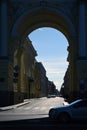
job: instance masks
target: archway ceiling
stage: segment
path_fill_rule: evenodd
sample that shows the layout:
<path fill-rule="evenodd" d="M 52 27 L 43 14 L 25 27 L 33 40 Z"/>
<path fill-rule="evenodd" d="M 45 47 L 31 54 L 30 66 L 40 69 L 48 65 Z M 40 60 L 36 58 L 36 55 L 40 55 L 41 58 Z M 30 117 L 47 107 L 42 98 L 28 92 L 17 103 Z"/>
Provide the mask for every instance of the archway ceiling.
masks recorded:
<path fill-rule="evenodd" d="M 15 35 L 20 39 L 24 37 L 28 36 L 28 34 L 32 32 L 32 31 L 41 27 L 52 27 L 61 31 L 67 38 L 68 40 L 71 34 L 71 31 L 67 22 L 61 15 L 50 10 L 48 10 L 44 9 L 46 10 L 40 10 L 30 13 L 26 13 L 20 17 L 16 24 L 16 27 L 15 25 L 13 31 L 14 29 L 16 30 L 14 35 Z"/>

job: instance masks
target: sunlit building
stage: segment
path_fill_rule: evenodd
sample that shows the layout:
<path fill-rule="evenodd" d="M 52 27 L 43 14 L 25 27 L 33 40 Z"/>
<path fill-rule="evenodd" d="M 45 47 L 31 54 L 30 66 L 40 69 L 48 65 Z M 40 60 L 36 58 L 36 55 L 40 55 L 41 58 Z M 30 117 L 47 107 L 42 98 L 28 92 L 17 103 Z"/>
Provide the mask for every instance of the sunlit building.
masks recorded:
<path fill-rule="evenodd" d="M 39 75 L 40 79 L 40 80 L 39 84 L 40 82 L 39 87 L 40 93 L 40 97 L 44 97 L 47 96 L 47 86 L 48 80 L 46 76 L 46 71 L 42 63 L 40 62 L 36 62 L 36 68 L 38 69 L 39 73 L 40 77 Z"/>

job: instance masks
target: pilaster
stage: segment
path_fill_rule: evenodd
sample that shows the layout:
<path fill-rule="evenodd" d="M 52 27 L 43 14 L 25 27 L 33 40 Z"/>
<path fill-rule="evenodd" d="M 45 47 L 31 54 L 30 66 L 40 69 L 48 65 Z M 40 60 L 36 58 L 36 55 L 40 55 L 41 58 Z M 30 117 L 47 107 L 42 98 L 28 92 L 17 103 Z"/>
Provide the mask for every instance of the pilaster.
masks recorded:
<path fill-rule="evenodd" d="M 86 25 L 85 12 L 85 2 L 84 1 L 80 1 L 79 6 L 79 32 L 78 30 L 79 36 L 79 57 L 85 57 L 86 55 Z"/>
<path fill-rule="evenodd" d="M 1 23 L 0 21 L 1 27 L 1 36 L 0 49 L 1 47 L 0 52 L 0 56 L 7 56 L 7 46 L 8 40 L 7 39 L 8 35 L 7 28 L 8 24 L 7 26 L 8 22 L 7 24 L 7 0 L 2 0 L 1 3 Z"/>

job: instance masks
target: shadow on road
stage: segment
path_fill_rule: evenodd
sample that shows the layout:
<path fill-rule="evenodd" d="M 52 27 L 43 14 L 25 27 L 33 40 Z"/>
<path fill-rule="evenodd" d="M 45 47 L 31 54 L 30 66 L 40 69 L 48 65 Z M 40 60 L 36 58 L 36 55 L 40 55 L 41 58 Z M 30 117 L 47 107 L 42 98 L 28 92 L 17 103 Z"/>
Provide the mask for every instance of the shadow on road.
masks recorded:
<path fill-rule="evenodd" d="M 82 129 L 87 130 L 87 122 L 82 121 L 82 122 L 77 121 L 77 122 L 72 121 L 71 123 L 65 124 L 61 124 L 57 121 L 50 120 L 47 116 L 46 118 L 42 118 L 28 119 L 21 120 L 11 121 L 4 121 L 0 122 L 0 130 L 6 128 L 6 129 L 9 128 L 12 130 L 15 129 L 15 130 L 20 129 L 25 129 L 25 128 L 30 130 L 32 129 L 49 130 L 49 129 L 52 130 L 57 130 L 55 129 L 59 130 L 63 130 L 61 129 L 66 130 L 64 129 L 71 130 L 75 130 L 73 129 L 77 128 L 81 130 Z"/>

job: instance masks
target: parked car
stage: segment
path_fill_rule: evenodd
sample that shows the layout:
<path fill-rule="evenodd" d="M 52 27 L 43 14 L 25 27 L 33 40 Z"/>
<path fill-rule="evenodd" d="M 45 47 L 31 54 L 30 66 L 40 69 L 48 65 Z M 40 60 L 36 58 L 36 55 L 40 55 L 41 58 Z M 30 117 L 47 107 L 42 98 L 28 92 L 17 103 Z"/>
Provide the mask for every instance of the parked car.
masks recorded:
<path fill-rule="evenodd" d="M 67 123 L 71 121 L 72 120 L 79 120 L 77 121 L 82 120 L 87 120 L 87 99 L 79 99 L 77 100 L 72 102 L 72 103 L 62 106 L 58 107 L 60 106 L 56 107 L 50 108 L 49 113 L 48 112 L 49 118 L 50 118 L 54 120 L 57 120 L 62 123 Z"/>

